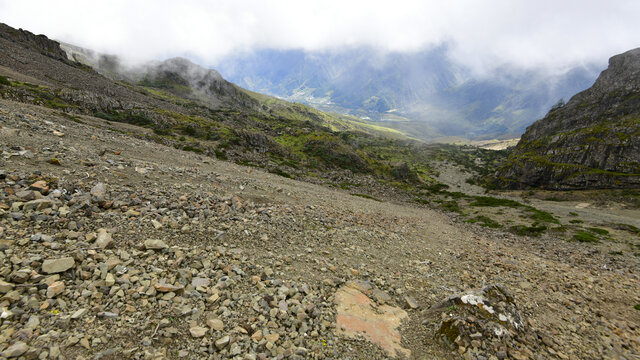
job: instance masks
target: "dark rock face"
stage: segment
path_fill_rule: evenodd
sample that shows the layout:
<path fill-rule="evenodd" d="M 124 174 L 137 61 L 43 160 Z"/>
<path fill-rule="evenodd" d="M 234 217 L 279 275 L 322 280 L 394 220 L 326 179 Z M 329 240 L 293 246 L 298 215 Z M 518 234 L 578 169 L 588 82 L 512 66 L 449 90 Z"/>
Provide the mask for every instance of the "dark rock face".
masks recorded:
<path fill-rule="evenodd" d="M 545 117 L 529 126 L 508 161 L 496 174 L 498 187 L 517 189 L 537 187 L 562 190 L 572 189 L 623 188 L 640 187 L 640 48 L 611 57 L 608 69 L 603 71 L 592 87 L 574 96 L 566 105 L 552 109 Z"/>
<path fill-rule="evenodd" d="M 57 42 L 49 39 L 44 35 L 36 35 L 28 31 L 20 29 L 15 29 L 5 24 L 0 23 L 0 38 L 2 38 L 13 42 L 22 44 L 23 46 L 28 47 L 39 52 L 44 55 L 48 56 L 61 61 L 70 63 L 65 52 L 60 48 L 60 44 Z"/>

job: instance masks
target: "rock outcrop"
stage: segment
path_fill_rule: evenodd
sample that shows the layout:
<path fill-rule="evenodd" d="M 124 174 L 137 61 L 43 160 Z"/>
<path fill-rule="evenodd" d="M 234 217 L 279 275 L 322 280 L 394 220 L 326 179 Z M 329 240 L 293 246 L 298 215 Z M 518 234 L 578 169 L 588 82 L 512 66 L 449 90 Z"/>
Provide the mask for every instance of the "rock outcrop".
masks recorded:
<path fill-rule="evenodd" d="M 640 48 L 611 57 L 608 69 L 603 71 L 592 87 L 574 96 L 567 104 L 554 107 L 545 117 L 528 127 L 507 163 L 496 174 L 498 186 L 505 188 L 518 189 L 535 187 L 560 190 L 568 189 L 627 188 L 640 187 Z"/>

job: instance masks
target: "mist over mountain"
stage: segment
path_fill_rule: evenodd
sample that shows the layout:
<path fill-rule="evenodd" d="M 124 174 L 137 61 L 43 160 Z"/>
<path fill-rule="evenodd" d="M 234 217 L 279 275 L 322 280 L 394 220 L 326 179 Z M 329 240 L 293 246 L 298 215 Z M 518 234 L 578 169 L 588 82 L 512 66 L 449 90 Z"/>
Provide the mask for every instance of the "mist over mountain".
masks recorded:
<path fill-rule="evenodd" d="M 229 56 L 214 66 L 229 80 L 248 89 L 311 105 L 322 110 L 335 111 L 371 119 L 423 139 L 431 139 L 443 136 L 458 136 L 467 138 L 518 137 L 527 126 L 543 116 L 561 98 L 567 99 L 590 86 L 604 65 L 596 64 L 575 67 L 560 74 L 551 74 L 543 70 L 523 70 L 505 65 L 488 76 L 479 76 L 470 69 L 450 59 L 446 44 L 417 52 L 382 52 L 369 47 L 358 47 L 327 51 L 281 50 L 266 49 Z"/>

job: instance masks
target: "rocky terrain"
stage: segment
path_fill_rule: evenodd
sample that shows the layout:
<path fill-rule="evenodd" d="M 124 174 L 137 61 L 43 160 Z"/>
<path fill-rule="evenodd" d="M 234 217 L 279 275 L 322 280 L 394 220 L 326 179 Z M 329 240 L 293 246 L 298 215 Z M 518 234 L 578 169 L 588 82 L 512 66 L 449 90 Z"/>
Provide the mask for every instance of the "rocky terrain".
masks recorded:
<path fill-rule="evenodd" d="M 514 189 L 519 188 L 539 187 L 550 189 L 640 188 L 640 48 L 612 57 L 609 62 L 609 68 L 602 73 L 591 88 L 576 95 L 567 103 L 556 106 L 541 120 L 528 127 L 507 163 L 496 174 L 500 186 Z"/>
<path fill-rule="evenodd" d="M 638 206 L 629 200 L 635 194 L 618 194 L 627 200 L 610 209 L 608 202 L 546 201 L 546 194 L 507 192 L 489 195 L 473 181 L 474 174 L 485 174 L 504 158 L 502 153 L 455 146 L 430 147 L 374 135 L 378 130 L 295 105 L 251 94 L 261 105 L 256 109 L 237 102 L 223 109 L 166 88 L 110 80 L 84 65 L 61 57 L 55 42 L 20 30 L 0 28 L 0 189 L 0 358 L 45 359 L 386 359 L 632 359 L 640 357 L 640 250 Z M 200 73 L 191 78 L 213 77 L 216 73 Z"/>
<path fill-rule="evenodd" d="M 134 127 L 85 116 L 80 124 L 49 109 L 2 100 L 0 111 L 1 166 L 0 219 L 2 244 L 1 263 L 2 357 L 47 358 L 371 358 L 566 359 L 609 358 L 630 359 L 640 354 L 640 328 L 638 263 L 633 256 L 609 256 L 606 244 L 597 245 L 560 241 L 551 236 L 528 238 L 454 221 L 443 213 L 414 205 L 357 198 L 343 191 L 297 181 L 142 140 L 124 133 Z"/>

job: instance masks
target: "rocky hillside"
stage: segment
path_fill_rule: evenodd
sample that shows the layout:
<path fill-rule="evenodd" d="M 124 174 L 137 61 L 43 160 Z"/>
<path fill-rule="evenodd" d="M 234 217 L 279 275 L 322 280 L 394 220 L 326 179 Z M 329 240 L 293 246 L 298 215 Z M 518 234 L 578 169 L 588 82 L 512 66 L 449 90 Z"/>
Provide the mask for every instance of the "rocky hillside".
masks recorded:
<path fill-rule="evenodd" d="M 567 103 L 556 106 L 542 119 L 528 127 L 507 163 L 497 172 L 499 186 L 511 188 L 586 189 L 640 187 L 640 48 L 610 58 L 608 70 L 603 71 L 592 87 L 576 95 Z"/>

